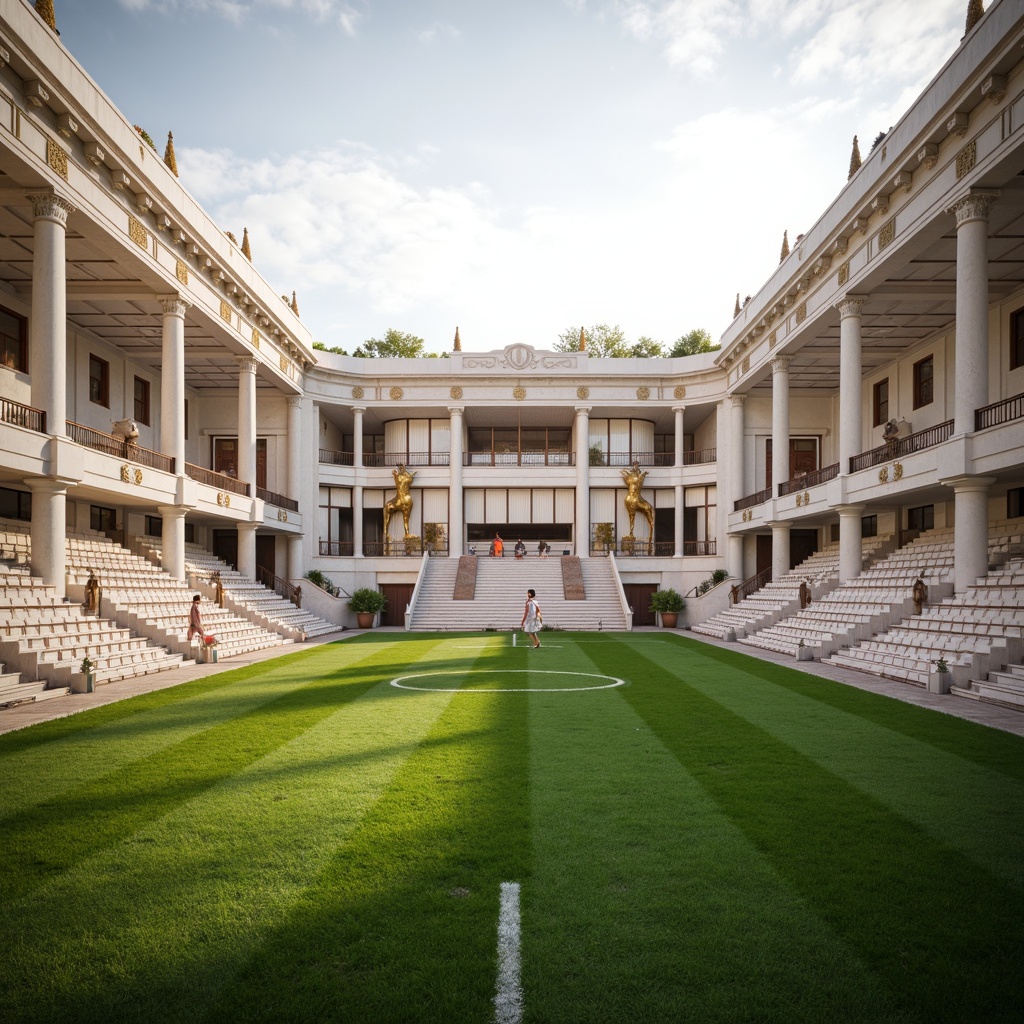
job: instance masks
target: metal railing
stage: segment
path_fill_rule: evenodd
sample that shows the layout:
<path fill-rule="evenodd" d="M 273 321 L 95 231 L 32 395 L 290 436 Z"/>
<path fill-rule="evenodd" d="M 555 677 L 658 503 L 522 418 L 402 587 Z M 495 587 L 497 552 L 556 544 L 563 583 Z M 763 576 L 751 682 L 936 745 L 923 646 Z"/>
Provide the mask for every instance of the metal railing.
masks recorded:
<path fill-rule="evenodd" d="M 363 465 L 369 468 L 384 467 L 396 467 L 400 465 L 417 467 L 430 466 L 448 466 L 450 459 L 450 452 L 363 452 Z"/>
<path fill-rule="evenodd" d="M 419 558 L 423 557 L 424 552 L 421 544 L 407 545 L 402 540 L 386 540 L 388 541 L 363 542 L 363 555 L 369 557 L 412 557 Z"/>
<path fill-rule="evenodd" d="M 1024 417 L 1024 393 L 1023 393 L 975 410 L 975 431 L 1010 422 Z"/>
<path fill-rule="evenodd" d="M 770 565 L 757 574 L 740 583 L 733 586 L 730 591 L 731 603 L 736 604 L 757 591 L 772 579 L 772 570 Z"/>
<path fill-rule="evenodd" d="M 319 544 L 319 552 L 321 556 L 338 557 L 350 557 L 354 555 L 354 545 L 353 541 L 328 541 L 320 539 Z"/>
<path fill-rule="evenodd" d="M 288 581 L 276 576 L 274 572 L 264 567 L 257 566 L 256 571 L 257 582 L 293 603 L 298 607 L 300 603 L 296 593 L 298 588 Z"/>
<path fill-rule="evenodd" d="M 709 540 L 692 540 L 683 542 L 683 556 L 697 556 L 716 555 L 717 551 L 717 539 L 711 539 Z"/>
<path fill-rule="evenodd" d="M 273 492 L 261 487 L 256 487 L 256 496 L 265 502 L 286 510 L 298 512 L 299 506 L 297 501 L 280 494 Z"/>
<path fill-rule="evenodd" d="M 495 452 L 491 451 L 479 452 L 464 452 L 463 463 L 467 466 L 575 466 L 575 452 L 551 451 Z"/>
<path fill-rule="evenodd" d="M 69 438 L 80 445 L 101 451 L 112 456 L 173 474 L 175 470 L 175 462 L 174 458 L 111 435 L 68 420 L 66 425 Z"/>
<path fill-rule="evenodd" d="M 741 511 L 763 503 L 771 498 L 773 490 L 769 487 L 762 490 L 735 501 L 734 506 L 734 511 Z"/>
<path fill-rule="evenodd" d="M 250 485 L 234 477 L 186 462 L 186 475 L 200 483 L 213 487 L 219 490 L 230 491 L 245 496 L 250 496 Z"/>
<path fill-rule="evenodd" d="M 350 452 L 343 452 L 324 449 L 319 449 L 319 462 L 322 464 L 329 464 L 347 466 L 354 466 L 354 455 Z"/>
<path fill-rule="evenodd" d="M 0 421 L 42 433 L 46 433 L 46 415 L 45 411 L 28 406 L 6 399 L 0 399 Z"/>
<path fill-rule="evenodd" d="M 941 424 L 902 438 L 895 439 L 867 452 L 855 456 L 850 459 L 850 473 L 878 465 L 896 458 L 901 458 L 941 443 L 949 438 L 953 433 L 954 420 L 949 420 Z"/>
<path fill-rule="evenodd" d="M 781 497 L 819 484 L 835 478 L 839 471 L 839 462 L 818 470 L 808 472 L 784 482 L 779 485 L 778 495 Z"/>
<path fill-rule="evenodd" d="M 683 466 L 711 464 L 717 462 L 717 448 L 709 448 L 707 449 L 683 452 Z"/>

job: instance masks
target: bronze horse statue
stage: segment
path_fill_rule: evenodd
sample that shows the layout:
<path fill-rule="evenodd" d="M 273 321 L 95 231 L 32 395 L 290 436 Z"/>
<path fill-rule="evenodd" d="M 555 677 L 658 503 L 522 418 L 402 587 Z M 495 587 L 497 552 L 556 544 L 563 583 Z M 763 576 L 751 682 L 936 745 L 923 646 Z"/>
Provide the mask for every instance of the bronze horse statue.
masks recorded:
<path fill-rule="evenodd" d="M 410 515 L 413 505 L 413 501 L 410 490 L 415 473 L 407 470 L 404 464 L 400 464 L 393 472 L 397 492 L 396 496 L 385 503 L 383 510 L 383 531 L 385 543 L 390 539 L 388 532 L 391 519 L 395 512 L 400 512 L 403 520 L 405 537 L 410 536 Z"/>
<path fill-rule="evenodd" d="M 634 537 L 635 516 L 638 510 L 643 514 L 649 524 L 649 538 L 652 542 L 654 538 L 654 510 L 648 501 L 642 497 L 641 489 L 647 473 L 640 470 L 638 462 L 634 461 L 630 469 L 621 471 L 628 490 L 625 500 L 625 505 L 629 519 L 629 539 Z"/>

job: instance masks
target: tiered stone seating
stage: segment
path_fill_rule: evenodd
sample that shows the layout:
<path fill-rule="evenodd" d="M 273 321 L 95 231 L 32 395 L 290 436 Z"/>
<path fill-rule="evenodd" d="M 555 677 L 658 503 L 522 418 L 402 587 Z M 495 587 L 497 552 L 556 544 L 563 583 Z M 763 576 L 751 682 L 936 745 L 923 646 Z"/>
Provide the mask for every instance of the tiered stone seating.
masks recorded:
<path fill-rule="evenodd" d="M 182 665 L 182 655 L 173 654 L 107 619 L 86 615 L 78 603 L 57 599 L 52 588 L 30 574 L 26 565 L 4 562 L 0 564 L 0 657 L 7 671 L 0 683 L 0 704 L 8 704 L 68 693 L 73 676 L 80 673 L 82 660 L 88 658 L 94 664 L 93 673 L 96 684 L 138 676 Z M 0 545 L 6 554 L 12 554 L 12 539 L 17 541 L 17 555 L 28 557 L 27 535 L 0 529 Z M 12 669 L 17 671 L 18 679 L 12 679 Z"/>
<path fill-rule="evenodd" d="M 822 659 L 888 628 L 913 611 L 912 588 L 916 579 L 921 578 L 928 585 L 930 601 L 951 594 L 953 575 L 953 534 L 951 528 L 924 534 L 863 571 L 858 577 L 843 584 L 802 610 L 742 639 L 746 645 L 799 657 L 801 646 L 814 656 Z"/>
<path fill-rule="evenodd" d="M 296 606 L 290 601 L 258 582 L 248 579 L 211 553 L 196 544 L 186 544 L 185 561 L 187 570 L 200 578 L 209 579 L 218 571 L 223 585 L 235 605 L 239 605 L 254 613 L 257 620 L 269 628 L 283 627 L 292 630 L 296 636 L 315 637 L 338 631 L 340 627 Z"/>
<path fill-rule="evenodd" d="M 83 587 L 91 569 L 95 570 L 102 587 L 102 611 L 123 626 L 130 628 L 184 656 L 199 654 L 198 641 L 188 642 L 188 616 L 193 591 L 186 582 L 174 579 L 152 562 L 121 547 L 99 534 L 69 537 L 67 556 L 69 585 Z M 200 604 L 205 632 L 216 636 L 219 659 L 267 648 L 286 642 L 280 635 L 262 627 L 231 611 L 219 608 L 213 601 L 205 600 Z"/>

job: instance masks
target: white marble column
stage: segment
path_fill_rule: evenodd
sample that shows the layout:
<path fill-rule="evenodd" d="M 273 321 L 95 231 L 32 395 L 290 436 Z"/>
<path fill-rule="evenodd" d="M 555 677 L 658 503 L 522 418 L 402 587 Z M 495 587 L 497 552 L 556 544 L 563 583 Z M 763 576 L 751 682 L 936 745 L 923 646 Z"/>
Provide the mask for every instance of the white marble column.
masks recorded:
<path fill-rule="evenodd" d="M 681 405 L 677 406 L 673 406 L 675 433 L 674 466 L 678 469 L 683 467 L 684 446 L 685 444 L 684 436 L 684 418 L 685 406 Z"/>
<path fill-rule="evenodd" d="M 674 552 L 675 557 L 683 557 L 684 545 L 683 529 L 684 525 L 684 489 L 682 483 L 675 485 L 674 502 L 675 500 L 674 516 L 675 547 Z"/>
<path fill-rule="evenodd" d="M 353 540 L 353 553 L 356 558 L 363 558 L 363 485 L 355 484 L 352 489 Z"/>
<path fill-rule="evenodd" d="M 363 417 L 365 410 L 363 407 L 352 407 L 353 419 L 353 466 L 358 469 L 363 467 Z"/>
<path fill-rule="evenodd" d="M 256 497 L 256 380 L 257 360 L 249 356 L 238 357 L 239 372 L 238 395 L 238 479 L 250 484 L 250 495 Z"/>
<path fill-rule="evenodd" d="M 771 484 L 772 498 L 778 497 L 778 487 L 788 480 L 790 471 L 789 460 L 790 439 L 789 412 L 789 378 L 788 371 L 791 359 L 785 355 L 771 359 L 772 375 L 772 473 Z"/>
<path fill-rule="evenodd" d="M 304 578 L 305 568 L 303 557 L 303 535 L 288 535 L 287 540 L 287 552 L 288 578 L 289 582 L 296 582 Z"/>
<path fill-rule="evenodd" d="M 576 406 L 576 472 L 575 521 L 574 534 L 576 555 L 581 558 L 589 558 L 590 532 L 589 454 L 589 406 Z"/>
<path fill-rule="evenodd" d="M 66 272 L 66 227 L 68 215 L 76 209 L 64 199 L 51 192 L 27 194 L 33 208 L 33 257 L 31 311 L 29 325 L 32 404 L 46 413 L 46 429 L 49 434 L 65 436 L 67 413 Z"/>
<path fill-rule="evenodd" d="M 962 594 L 988 572 L 988 490 L 997 480 L 993 477 L 976 477 L 962 476 L 941 481 L 944 485 L 954 487 L 954 586 L 956 594 Z"/>
<path fill-rule="evenodd" d="M 25 481 L 32 494 L 32 517 L 30 525 L 30 540 L 31 544 L 30 563 L 31 574 L 42 579 L 44 583 L 53 588 L 55 599 L 60 600 L 66 596 L 66 545 L 67 493 L 70 481 L 58 478 L 30 478 Z"/>
<path fill-rule="evenodd" d="M 988 404 L 988 309 L 989 303 L 988 270 L 988 216 L 991 203 L 1000 194 L 995 191 L 970 190 L 968 194 L 957 201 L 950 211 L 956 215 L 957 227 L 955 388 L 954 403 L 954 434 L 972 433 L 974 429 L 975 410 Z"/>
<path fill-rule="evenodd" d="M 161 538 L 161 567 L 174 578 L 180 580 L 186 580 L 185 551 L 185 520 L 188 509 L 180 506 L 161 506 L 157 508 L 161 516 L 162 527 Z"/>
<path fill-rule="evenodd" d="M 839 472 L 844 475 L 850 473 L 850 460 L 862 451 L 862 348 L 861 313 L 865 300 L 863 296 L 848 295 L 835 304 L 841 315 L 840 328 L 839 432 L 838 444 Z"/>
<path fill-rule="evenodd" d="M 745 496 L 746 478 L 745 456 L 746 454 L 744 409 L 745 395 L 733 394 L 727 400 L 729 404 L 729 432 L 728 437 L 729 471 L 725 513 L 727 522 L 729 513 L 734 507 L 734 503 Z M 731 576 L 741 580 L 745 579 L 744 570 L 744 537 L 742 533 L 729 534 L 727 557 L 727 568 Z M 719 460 L 721 460 L 722 447 L 719 443 Z"/>
<path fill-rule="evenodd" d="M 775 522 L 770 524 L 772 532 L 772 580 L 779 580 L 790 571 L 790 527 L 788 523 Z"/>
<path fill-rule="evenodd" d="M 837 506 L 836 510 L 839 516 L 840 526 L 839 583 L 854 579 L 860 575 L 863 561 L 862 546 L 862 516 L 866 506 L 859 504 Z"/>
<path fill-rule="evenodd" d="M 161 422 L 160 445 L 161 451 L 175 459 L 175 473 L 180 476 L 185 474 L 185 366 L 184 343 L 184 315 L 191 304 L 177 295 L 169 295 L 158 298 L 162 308 Z"/>
<path fill-rule="evenodd" d="M 450 419 L 449 503 L 449 522 L 448 526 L 449 544 L 449 558 L 459 558 L 464 551 L 464 531 L 463 456 L 464 451 L 463 436 L 463 418 L 464 408 L 460 406 L 449 407 Z"/>
<path fill-rule="evenodd" d="M 302 441 L 302 410 L 303 400 L 301 395 L 293 395 L 287 397 L 287 497 L 299 502 L 301 510 L 303 460 L 302 459 L 303 446 Z"/>
<path fill-rule="evenodd" d="M 256 532 L 258 528 L 258 523 L 237 523 L 238 570 L 246 579 L 255 580 L 256 576 Z"/>

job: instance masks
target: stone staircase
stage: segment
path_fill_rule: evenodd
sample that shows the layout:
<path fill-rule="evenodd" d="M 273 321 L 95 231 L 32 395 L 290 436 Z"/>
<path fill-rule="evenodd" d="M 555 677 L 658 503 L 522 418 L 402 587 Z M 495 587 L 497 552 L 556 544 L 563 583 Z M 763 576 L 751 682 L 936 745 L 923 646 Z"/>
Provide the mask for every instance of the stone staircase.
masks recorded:
<path fill-rule="evenodd" d="M 545 626 L 571 630 L 625 630 L 626 619 L 610 559 L 578 559 L 586 600 L 566 600 L 564 589 L 561 558 L 493 559 L 477 558 L 475 594 L 473 600 L 455 600 L 454 595 L 460 560 L 439 558 L 429 559 L 410 618 L 410 630 L 509 630 L 520 626 L 528 588 L 535 589 Z"/>

